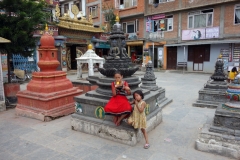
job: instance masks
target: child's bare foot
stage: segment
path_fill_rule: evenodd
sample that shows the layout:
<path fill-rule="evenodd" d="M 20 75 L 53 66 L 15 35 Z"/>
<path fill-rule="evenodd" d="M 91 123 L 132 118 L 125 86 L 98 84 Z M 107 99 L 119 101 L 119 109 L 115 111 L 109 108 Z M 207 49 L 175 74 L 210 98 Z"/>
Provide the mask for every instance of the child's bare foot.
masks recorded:
<path fill-rule="evenodd" d="M 119 126 L 121 122 L 121 121 L 118 120 L 115 124 L 117 125 L 115 126 Z"/>
<path fill-rule="evenodd" d="M 115 125 L 118 119 L 118 117 L 116 116 L 114 116 L 113 121 Z"/>

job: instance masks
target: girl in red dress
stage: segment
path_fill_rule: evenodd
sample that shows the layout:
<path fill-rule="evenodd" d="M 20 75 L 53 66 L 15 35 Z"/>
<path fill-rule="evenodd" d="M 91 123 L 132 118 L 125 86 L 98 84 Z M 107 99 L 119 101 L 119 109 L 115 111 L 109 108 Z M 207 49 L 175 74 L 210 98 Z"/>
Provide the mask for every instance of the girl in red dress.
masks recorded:
<path fill-rule="evenodd" d="M 122 80 L 123 76 L 119 71 L 116 71 L 114 75 L 115 81 L 111 83 L 112 92 L 113 96 L 112 97 L 109 101 L 104 108 L 106 116 L 107 115 L 113 115 L 114 117 L 114 122 L 118 127 L 120 124 L 121 120 L 130 114 L 132 110 L 132 108 L 126 96 L 129 95 L 131 95 L 131 91 L 129 87 L 127 82 Z"/>

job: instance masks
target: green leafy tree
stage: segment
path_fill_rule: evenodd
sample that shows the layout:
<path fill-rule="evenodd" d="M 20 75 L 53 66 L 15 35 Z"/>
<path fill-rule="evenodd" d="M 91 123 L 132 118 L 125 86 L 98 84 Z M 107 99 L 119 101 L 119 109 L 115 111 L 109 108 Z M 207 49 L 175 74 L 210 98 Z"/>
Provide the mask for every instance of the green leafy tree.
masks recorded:
<path fill-rule="evenodd" d="M 0 14 L 0 37 L 2 37 L 10 40 L 12 42 L 8 44 L 0 44 L 0 49 L 1 53 L 7 54 L 8 64 L 8 75 L 10 75 L 10 67 L 9 60 L 12 56 L 12 54 L 20 54 L 24 56 L 30 56 L 34 49 L 39 38 L 33 37 L 34 31 L 44 29 L 40 27 L 39 28 L 39 24 L 45 24 L 47 20 L 47 17 L 49 17 L 48 13 L 43 10 L 47 7 L 46 1 L 38 0 L 40 1 L 32 0 L 2 0 L 0 3 L 0 10 L 2 14 Z M 10 82 L 10 76 L 8 76 L 8 82 Z"/>
<path fill-rule="evenodd" d="M 112 5 L 111 5 L 107 3 L 105 3 L 104 5 L 103 3 L 102 10 L 103 14 L 106 19 L 107 17 L 108 22 L 107 20 L 108 26 L 109 26 L 107 30 L 104 28 L 102 28 L 106 31 L 104 32 L 107 32 L 111 31 L 111 29 L 116 22 L 115 23 L 116 17 L 115 13 L 114 15 L 115 9 Z"/>

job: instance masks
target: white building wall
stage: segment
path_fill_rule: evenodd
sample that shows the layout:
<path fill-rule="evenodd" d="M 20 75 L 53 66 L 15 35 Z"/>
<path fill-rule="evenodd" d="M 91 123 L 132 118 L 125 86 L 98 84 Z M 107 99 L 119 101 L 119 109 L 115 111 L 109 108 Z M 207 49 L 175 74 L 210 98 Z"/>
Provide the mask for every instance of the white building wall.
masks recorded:
<path fill-rule="evenodd" d="M 203 70 L 204 72 L 213 73 L 215 69 L 215 63 L 217 59 L 220 54 L 220 50 L 223 49 L 227 49 L 229 48 L 229 44 L 212 44 L 210 48 L 210 61 L 208 62 L 204 62 Z"/>
<path fill-rule="evenodd" d="M 203 64 L 203 71 L 201 72 L 209 73 L 213 73 L 215 69 L 215 63 L 220 53 L 220 50 L 223 49 L 227 49 L 229 48 L 229 44 L 214 44 L 210 45 L 210 61 L 208 62 L 204 61 Z M 188 46 L 185 47 L 185 59 L 184 56 L 184 46 L 178 46 L 177 49 L 177 62 L 187 62 L 187 71 L 193 72 L 193 62 L 191 62 L 187 61 L 188 55 Z M 229 65 L 233 64 L 231 63 L 233 62 L 229 62 Z"/>

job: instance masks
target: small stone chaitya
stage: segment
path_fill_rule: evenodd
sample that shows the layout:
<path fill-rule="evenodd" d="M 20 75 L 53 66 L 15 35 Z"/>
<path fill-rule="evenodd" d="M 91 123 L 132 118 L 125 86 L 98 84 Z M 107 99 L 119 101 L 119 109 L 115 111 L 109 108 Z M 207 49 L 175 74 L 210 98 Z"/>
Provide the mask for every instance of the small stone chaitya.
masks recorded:
<path fill-rule="evenodd" d="M 216 62 L 215 65 L 215 70 L 209 81 L 204 85 L 204 88 L 199 91 L 199 97 L 197 101 L 198 102 L 193 103 L 193 106 L 199 107 L 218 108 L 216 107 L 220 104 L 219 103 L 227 102 L 226 101 L 225 93 L 227 89 L 227 83 L 226 81 L 227 77 L 224 73 L 224 69 L 223 67 L 224 65 L 223 61 L 221 57 L 219 57 Z"/>
<path fill-rule="evenodd" d="M 142 82 L 142 85 L 140 87 L 145 89 L 152 90 L 157 90 L 159 89 L 157 85 L 156 84 L 156 78 L 153 70 L 153 66 L 152 61 L 150 61 L 146 64 L 148 65 L 145 65 L 146 69 L 146 73 L 145 73 L 143 78 L 141 78 Z"/>
<path fill-rule="evenodd" d="M 196 149 L 203 151 L 211 152 L 215 154 L 219 154 L 231 158 L 235 158 L 240 159 L 240 76 L 237 76 L 236 78 L 229 86 L 226 93 L 226 97 L 230 100 L 228 102 L 220 104 L 219 105 L 215 112 L 213 122 L 207 122 L 204 126 L 199 135 L 199 137 L 196 141 Z"/>

